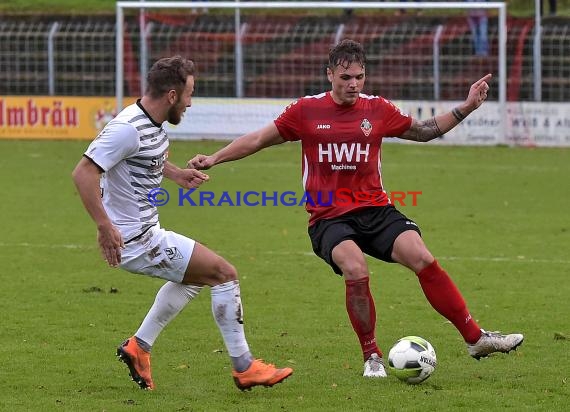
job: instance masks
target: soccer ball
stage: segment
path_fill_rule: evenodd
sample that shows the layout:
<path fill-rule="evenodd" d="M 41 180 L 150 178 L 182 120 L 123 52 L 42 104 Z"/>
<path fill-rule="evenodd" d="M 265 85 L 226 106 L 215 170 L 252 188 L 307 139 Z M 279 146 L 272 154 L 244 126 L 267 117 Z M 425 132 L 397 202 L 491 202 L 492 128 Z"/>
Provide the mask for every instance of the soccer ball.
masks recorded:
<path fill-rule="evenodd" d="M 398 340 L 390 350 L 388 357 L 389 369 L 394 376 L 401 380 L 411 384 L 417 384 L 427 379 L 433 372 L 437 363 L 435 350 L 431 344 L 426 340 L 417 336 L 407 336 Z"/>

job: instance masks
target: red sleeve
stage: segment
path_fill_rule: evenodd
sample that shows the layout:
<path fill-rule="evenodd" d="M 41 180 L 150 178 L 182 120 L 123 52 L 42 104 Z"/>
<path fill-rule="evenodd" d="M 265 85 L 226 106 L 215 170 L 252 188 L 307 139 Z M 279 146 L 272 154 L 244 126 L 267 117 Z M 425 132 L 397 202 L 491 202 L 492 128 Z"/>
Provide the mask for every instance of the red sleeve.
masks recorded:
<path fill-rule="evenodd" d="M 409 115 L 402 113 L 400 109 L 394 105 L 391 101 L 382 98 L 381 100 L 383 108 L 384 117 L 386 124 L 386 137 L 399 137 L 411 127 L 412 119 Z"/>
<path fill-rule="evenodd" d="M 281 136 L 288 141 L 296 141 L 301 139 L 301 113 L 302 99 L 298 99 L 287 106 L 284 110 L 274 122 Z"/>

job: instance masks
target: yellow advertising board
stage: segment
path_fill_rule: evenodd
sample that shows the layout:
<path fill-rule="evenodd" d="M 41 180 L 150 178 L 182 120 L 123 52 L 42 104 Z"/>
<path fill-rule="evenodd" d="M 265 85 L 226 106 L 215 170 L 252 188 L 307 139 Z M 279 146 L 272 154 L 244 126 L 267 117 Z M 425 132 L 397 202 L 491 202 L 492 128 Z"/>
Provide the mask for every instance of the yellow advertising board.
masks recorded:
<path fill-rule="evenodd" d="M 56 96 L 0 96 L 0 139 L 94 139 L 105 124 L 117 114 L 115 97 L 78 97 Z M 134 102 L 137 98 L 126 98 L 123 104 L 127 105 Z"/>

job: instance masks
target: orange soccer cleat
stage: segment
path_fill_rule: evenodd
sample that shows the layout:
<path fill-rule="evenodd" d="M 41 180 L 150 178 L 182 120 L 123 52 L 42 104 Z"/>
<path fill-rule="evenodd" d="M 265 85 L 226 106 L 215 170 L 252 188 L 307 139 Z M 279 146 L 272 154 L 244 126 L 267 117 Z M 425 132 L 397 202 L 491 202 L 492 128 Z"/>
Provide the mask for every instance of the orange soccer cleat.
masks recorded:
<path fill-rule="evenodd" d="M 128 366 L 132 380 L 134 381 L 143 389 L 153 390 L 155 386 L 152 380 L 151 373 L 150 358 L 150 354 L 142 349 L 138 344 L 135 337 L 133 336 L 122 343 L 117 349 L 117 355 L 120 361 L 124 362 Z"/>
<path fill-rule="evenodd" d="M 277 368 L 273 365 L 264 363 L 261 359 L 255 359 L 246 371 L 242 372 L 233 371 L 232 373 L 236 385 L 241 391 L 249 390 L 254 386 L 262 385 L 266 387 L 270 387 L 281 382 L 291 375 L 294 371 L 290 368 Z"/>

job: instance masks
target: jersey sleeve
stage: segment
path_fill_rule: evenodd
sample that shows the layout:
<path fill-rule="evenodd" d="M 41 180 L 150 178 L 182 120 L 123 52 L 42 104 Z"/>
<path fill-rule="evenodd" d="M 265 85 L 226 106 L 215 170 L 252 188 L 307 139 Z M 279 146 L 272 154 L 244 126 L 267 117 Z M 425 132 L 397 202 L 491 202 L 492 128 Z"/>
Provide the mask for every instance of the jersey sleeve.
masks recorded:
<path fill-rule="evenodd" d="M 89 158 L 103 170 L 107 171 L 113 167 L 122 160 L 132 156 L 138 152 L 140 144 L 137 131 L 134 126 L 128 123 L 116 122 L 109 123 L 91 143 L 85 152 L 85 156 Z"/>
<path fill-rule="evenodd" d="M 412 120 L 411 116 L 405 114 L 397 107 L 390 101 L 383 98 L 381 100 L 383 108 L 384 117 L 386 124 L 386 137 L 399 137 L 411 127 Z"/>
<path fill-rule="evenodd" d="M 301 115 L 302 99 L 298 99 L 287 106 L 277 119 L 273 120 L 281 136 L 288 141 L 296 141 L 301 139 Z"/>

